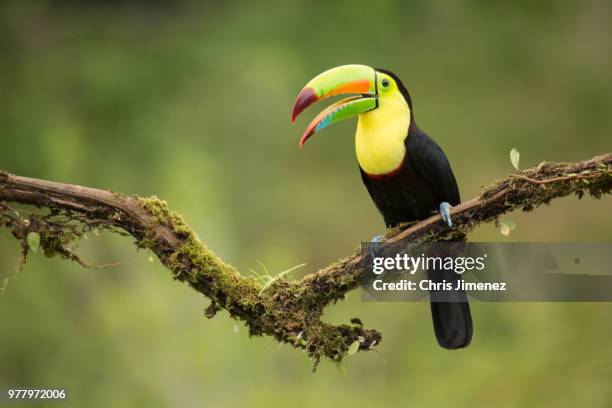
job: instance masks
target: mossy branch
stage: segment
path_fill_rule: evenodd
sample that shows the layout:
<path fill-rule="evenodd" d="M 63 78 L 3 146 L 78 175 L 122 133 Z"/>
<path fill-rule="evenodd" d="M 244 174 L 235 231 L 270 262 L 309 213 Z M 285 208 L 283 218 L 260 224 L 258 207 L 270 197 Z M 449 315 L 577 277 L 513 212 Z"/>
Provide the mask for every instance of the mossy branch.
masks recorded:
<path fill-rule="evenodd" d="M 174 279 L 185 282 L 212 301 L 205 314 L 211 318 L 220 309 L 226 309 L 233 318 L 245 321 L 251 335 L 269 335 L 280 341 L 305 350 L 318 363 L 322 356 L 338 362 L 347 354 L 351 345 L 359 345 L 359 350 L 369 350 L 381 342 L 381 333 L 364 327 L 359 319 L 353 319 L 350 324 L 332 325 L 321 321 L 324 308 L 358 286 L 362 254 L 358 252 L 300 280 L 289 280 L 284 276 L 274 280 L 264 291 L 262 282 L 252 277 L 244 276 L 219 258 L 201 242 L 180 216 L 170 211 L 166 203 L 154 197 L 144 198 L 91 188 L 18 176 L 0 170 L 0 224 L 8 228 L 21 245 L 24 262 L 31 248 L 27 237 L 37 236 L 36 242 L 47 256 L 58 255 L 84 264 L 69 245 L 89 231 L 109 230 L 135 237 L 137 247 L 150 249 L 173 274 Z M 460 239 L 478 224 L 496 221 L 499 215 L 518 208 L 528 211 L 555 198 L 576 194 L 581 197 L 585 192 L 598 199 L 612 190 L 612 154 L 608 153 L 585 161 L 574 163 L 543 163 L 536 167 L 509 176 L 485 189 L 478 197 L 457 206 L 451 210 L 455 228 L 449 230 L 437 215 L 413 225 L 397 228 L 389 232 L 383 246 L 402 241 L 410 245 L 435 240 Z M 8 203 L 28 204 L 48 210 L 42 214 L 31 212 L 19 214 L 10 209 Z"/>

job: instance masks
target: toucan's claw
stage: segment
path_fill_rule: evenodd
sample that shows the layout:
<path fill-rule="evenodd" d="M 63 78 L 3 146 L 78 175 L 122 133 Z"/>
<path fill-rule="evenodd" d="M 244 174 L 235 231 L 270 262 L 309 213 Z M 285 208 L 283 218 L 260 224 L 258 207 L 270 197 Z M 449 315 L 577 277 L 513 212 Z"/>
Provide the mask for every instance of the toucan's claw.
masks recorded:
<path fill-rule="evenodd" d="M 376 256 L 377 258 L 379 248 L 381 243 L 384 238 L 385 234 L 381 234 L 373 237 L 368 247 L 368 253 L 373 260 Z"/>
<path fill-rule="evenodd" d="M 450 212 L 451 205 L 447 202 L 441 202 L 439 206 L 439 211 L 441 216 L 443 220 L 448 226 L 449 228 L 453 228 L 453 225 L 451 217 Z"/>

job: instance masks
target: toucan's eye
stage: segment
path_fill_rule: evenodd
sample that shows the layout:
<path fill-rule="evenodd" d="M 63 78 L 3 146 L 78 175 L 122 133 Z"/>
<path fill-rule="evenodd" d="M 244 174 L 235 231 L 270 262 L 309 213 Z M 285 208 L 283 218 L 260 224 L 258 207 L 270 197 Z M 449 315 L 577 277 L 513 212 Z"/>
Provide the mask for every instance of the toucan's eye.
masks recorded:
<path fill-rule="evenodd" d="M 385 78 L 381 81 L 381 84 L 383 88 L 388 88 L 389 86 L 389 80 Z"/>

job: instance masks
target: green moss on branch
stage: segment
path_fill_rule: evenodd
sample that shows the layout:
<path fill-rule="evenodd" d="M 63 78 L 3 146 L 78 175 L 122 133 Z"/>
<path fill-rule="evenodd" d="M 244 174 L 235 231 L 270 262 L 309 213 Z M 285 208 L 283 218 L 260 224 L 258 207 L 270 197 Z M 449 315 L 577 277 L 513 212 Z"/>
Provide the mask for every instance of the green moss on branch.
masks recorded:
<path fill-rule="evenodd" d="M 202 243 L 194 232 L 186 225 L 181 216 L 169 210 L 167 203 L 155 197 L 139 198 L 142 208 L 152 215 L 153 223 L 151 228 L 145 233 L 140 245 L 148 248 L 157 253 L 163 263 L 174 272 L 175 279 L 185 282 L 211 299 L 213 305 L 210 314 L 214 315 L 218 308 L 226 309 L 232 317 L 244 320 L 248 327 L 251 335 L 270 335 L 280 341 L 305 350 L 317 362 L 323 357 L 338 361 L 342 359 L 352 342 L 360 340 L 369 347 L 380 342 L 381 338 L 377 332 L 366 330 L 359 326 L 333 326 L 320 321 L 324 305 L 313 301 L 310 288 L 302 283 L 288 280 L 284 277 L 274 280 L 270 287 L 262 292 L 263 285 L 258 279 L 243 276 L 230 265 L 224 262 Z M 159 252 L 159 240 L 157 236 L 159 226 L 163 226 L 173 231 L 180 239 L 179 244 L 169 253 Z M 327 290 L 349 290 L 342 284 L 338 284 L 338 289 L 333 285 Z"/>

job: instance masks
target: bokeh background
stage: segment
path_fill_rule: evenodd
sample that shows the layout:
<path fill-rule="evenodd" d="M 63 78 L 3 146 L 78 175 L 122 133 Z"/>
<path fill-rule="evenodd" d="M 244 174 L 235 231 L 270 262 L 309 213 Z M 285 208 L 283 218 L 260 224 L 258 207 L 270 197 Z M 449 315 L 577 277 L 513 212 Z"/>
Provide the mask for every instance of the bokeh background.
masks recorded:
<path fill-rule="evenodd" d="M 545 160 L 574 162 L 612 149 L 612 5 L 606 1 L 375 1 L 335 2 L 298 0 L 217 2 L 37 1 L 3 1 L 0 5 L 0 167 L 17 174 L 165 198 L 195 228 L 204 242 L 247 275 L 261 261 L 273 274 L 307 262 L 294 276 L 313 271 L 353 251 L 361 242 L 383 231 L 383 224 L 361 183 L 354 156 L 354 121 L 337 125 L 316 136 L 302 151 L 296 144 L 315 108 L 291 127 L 290 110 L 298 91 L 312 76 L 334 66 L 357 62 L 396 71 L 412 93 L 417 123 L 442 145 L 453 165 L 464 199 L 477 195 L 481 187 L 512 171 L 508 153 L 513 146 L 521 152 L 521 165 L 527 167 Z M 356 316 L 385 334 L 379 351 L 348 357 L 342 368 L 323 362 L 314 376 L 307 355 L 267 338 L 248 338 L 246 328 L 221 312 L 211 321 L 202 316 L 208 300 L 177 281 L 146 252 L 136 251 L 131 239 L 107 234 L 81 242 L 82 257 L 99 263 L 120 262 L 118 267 L 91 271 L 62 260 L 32 255 L 22 272 L 16 273 L 20 249 L 5 230 L 0 236 L 0 278 L 14 277 L 0 301 L 0 386 L 66 387 L 71 395 L 68 405 L 83 407 L 247 406 L 252 407 L 413 406 L 611 406 L 612 398 L 612 304 L 474 303 L 475 337 L 469 349 L 451 353 L 436 346 L 427 303 L 361 303 L 358 290 L 327 311 L 326 319 L 340 323 Z M 610 199 L 569 198 L 527 214 L 510 214 L 518 226 L 507 239 L 493 225 L 481 226 L 470 236 L 473 241 L 611 241 Z"/>

